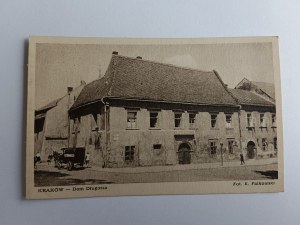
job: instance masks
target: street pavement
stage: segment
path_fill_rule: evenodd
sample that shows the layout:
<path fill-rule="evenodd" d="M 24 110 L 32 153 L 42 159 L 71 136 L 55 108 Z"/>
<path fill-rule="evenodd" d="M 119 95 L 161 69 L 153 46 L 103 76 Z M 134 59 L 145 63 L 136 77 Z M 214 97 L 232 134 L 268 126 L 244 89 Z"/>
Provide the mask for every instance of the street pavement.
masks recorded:
<path fill-rule="evenodd" d="M 53 163 L 49 165 L 45 163 L 38 164 L 35 170 L 35 186 L 53 186 L 76 185 L 111 184 L 109 183 L 142 183 L 165 182 L 181 182 L 204 181 L 217 181 L 240 180 L 246 180 L 277 179 L 278 173 L 278 165 L 274 159 L 268 161 L 269 164 L 265 165 L 262 160 L 250 161 L 246 161 L 246 165 L 240 165 L 239 162 L 224 163 L 223 166 L 219 163 L 215 165 L 197 164 L 184 165 L 166 166 L 140 167 L 132 168 L 103 168 L 94 166 L 87 168 L 76 168 L 69 172 L 65 167 L 59 170 L 55 168 Z"/>

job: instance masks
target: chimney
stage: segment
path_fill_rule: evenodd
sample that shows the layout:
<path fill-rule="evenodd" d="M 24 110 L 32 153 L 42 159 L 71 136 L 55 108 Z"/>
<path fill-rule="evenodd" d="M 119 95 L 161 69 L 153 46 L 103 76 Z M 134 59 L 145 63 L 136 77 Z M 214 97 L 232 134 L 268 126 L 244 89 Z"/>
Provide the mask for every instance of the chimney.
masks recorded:
<path fill-rule="evenodd" d="M 114 55 L 118 55 L 118 52 L 117 51 L 113 51 L 112 54 Z"/>
<path fill-rule="evenodd" d="M 81 80 L 80 83 L 80 85 L 86 85 L 86 82 L 83 80 Z"/>
<path fill-rule="evenodd" d="M 67 87 L 68 94 L 69 94 L 73 91 L 73 87 Z"/>
<path fill-rule="evenodd" d="M 142 59 L 142 57 L 140 56 L 135 57 L 138 59 Z"/>

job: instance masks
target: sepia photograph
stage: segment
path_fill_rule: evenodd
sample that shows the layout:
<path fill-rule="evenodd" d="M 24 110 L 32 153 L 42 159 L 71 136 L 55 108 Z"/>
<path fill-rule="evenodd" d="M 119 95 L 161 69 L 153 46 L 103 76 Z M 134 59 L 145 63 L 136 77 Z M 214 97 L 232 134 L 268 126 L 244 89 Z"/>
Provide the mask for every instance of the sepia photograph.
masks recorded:
<path fill-rule="evenodd" d="M 27 120 L 26 168 L 26 197 L 30 199 L 132 195 L 233 193 L 278 192 L 283 191 L 283 145 L 279 64 L 278 37 L 169 39 L 92 38 L 40 37 L 29 37 L 29 46 Z"/>

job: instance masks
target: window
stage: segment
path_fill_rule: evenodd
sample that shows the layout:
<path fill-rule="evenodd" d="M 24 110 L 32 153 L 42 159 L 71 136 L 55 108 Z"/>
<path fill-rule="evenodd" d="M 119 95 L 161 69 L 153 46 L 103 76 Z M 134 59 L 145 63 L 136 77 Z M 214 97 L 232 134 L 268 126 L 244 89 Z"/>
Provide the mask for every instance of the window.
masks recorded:
<path fill-rule="evenodd" d="M 233 147 L 235 142 L 234 139 L 230 139 L 229 141 L 228 139 L 228 150 L 230 154 L 233 154 Z"/>
<path fill-rule="evenodd" d="M 274 149 L 277 150 L 277 137 L 276 137 L 273 139 L 274 143 Z"/>
<path fill-rule="evenodd" d="M 80 131 L 80 117 L 76 117 L 78 118 L 75 118 L 73 125 L 73 131 L 71 132 L 76 133 Z"/>
<path fill-rule="evenodd" d="M 215 128 L 216 126 L 217 118 L 217 114 L 211 114 L 211 128 Z"/>
<path fill-rule="evenodd" d="M 216 155 L 217 151 L 217 147 L 216 142 L 215 140 L 211 140 L 210 142 L 209 140 L 210 152 L 211 156 L 212 156 Z"/>
<path fill-rule="evenodd" d="M 134 161 L 134 156 L 135 146 L 125 146 L 125 161 L 129 162 Z"/>
<path fill-rule="evenodd" d="M 272 127 L 276 127 L 276 114 L 272 114 Z"/>
<path fill-rule="evenodd" d="M 261 113 L 260 116 L 260 127 L 266 127 L 265 118 L 264 113 Z"/>
<path fill-rule="evenodd" d="M 194 113 L 190 113 L 189 116 L 189 122 L 190 128 L 195 128 L 195 124 L 196 114 Z"/>
<path fill-rule="evenodd" d="M 174 112 L 175 120 L 175 128 L 177 128 L 181 127 L 182 113 L 176 112 L 175 114 Z"/>
<path fill-rule="evenodd" d="M 252 115 L 252 113 L 247 113 L 247 127 L 254 127 Z"/>
<path fill-rule="evenodd" d="M 262 150 L 266 151 L 268 147 L 267 139 L 266 138 L 262 138 Z"/>
<path fill-rule="evenodd" d="M 226 128 L 232 128 L 232 115 L 231 114 L 227 114 L 225 115 L 226 119 Z"/>
<path fill-rule="evenodd" d="M 127 128 L 132 129 L 137 128 L 137 123 L 136 125 L 137 117 L 137 112 L 135 111 L 127 111 Z"/>
<path fill-rule="evenodd" d="M 159 127 L 158 118 L 158 112 L 150 112 L 150 128 L 157 128 Z"/>
<path fill-rule="evenodd" d="M 162 146 L 161 144 L 154 144 L 153 147 L 154 150 L 160 150 Z"/>

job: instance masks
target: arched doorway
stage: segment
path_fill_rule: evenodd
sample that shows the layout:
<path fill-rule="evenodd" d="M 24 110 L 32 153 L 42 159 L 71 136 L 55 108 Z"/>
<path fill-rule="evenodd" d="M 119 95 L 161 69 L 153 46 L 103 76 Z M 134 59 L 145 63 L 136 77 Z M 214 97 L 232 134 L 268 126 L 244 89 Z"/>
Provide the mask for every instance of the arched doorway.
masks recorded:
<path fill-rule="evenodd" d="M 190 145 L 186 143 L 183 143 L 179 145 L 178 154 L 178 158 L 179 164 L 190 164 L 191 162 L 191 149 Z"/>
<path fill-rule="evenodd" d="M 255 143 L 253 141 L 249 141 L 247 145 L 247 156 L 249 159 L 253 159 L 255 156 Z"/>

